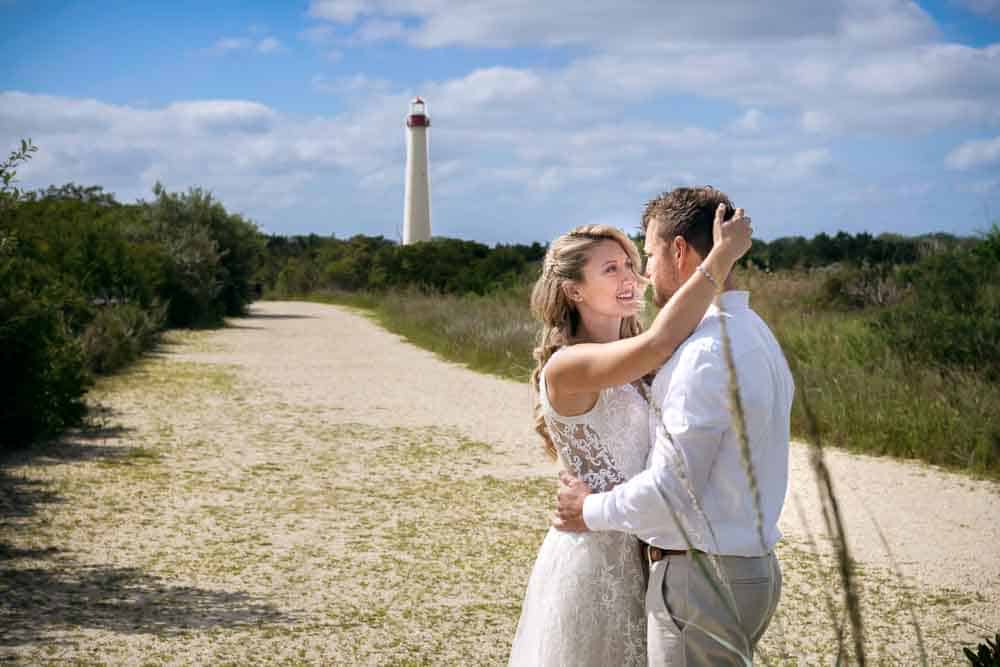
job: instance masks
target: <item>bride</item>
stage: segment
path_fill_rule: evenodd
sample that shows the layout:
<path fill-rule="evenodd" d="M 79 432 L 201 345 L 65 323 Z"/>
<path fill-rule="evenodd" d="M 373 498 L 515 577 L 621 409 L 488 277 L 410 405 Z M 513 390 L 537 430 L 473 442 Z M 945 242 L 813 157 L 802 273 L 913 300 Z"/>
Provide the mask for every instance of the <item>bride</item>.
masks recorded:
<path fill-rule="evenodd" d="M 716 293 L 710 278 L 697 270 L 660 312 L 645 333 L 637 320 L 647 280 L 640 274 L 637 247 L 620 229 L 602 225 L 585 225 L 552 241 L 532 294 L 532 311 L 543 324 L 541 343 L 535 350 L 536 366 L 531 378 L 537 427 L 548 455 L 597 492 L 606 491 L 643 470 L 649 448 L 649 411 L 643 377 L 660 367 L 697 326 Z M 549 528 L 531 573 L 511 652 L 509 665 L 528 666 L 563 665 L 646 665 L 643 564 L 639 544 L 635 537 L 622 532 L 568 533 Z M 713 232 L 715 242 L 702 267 L 722 285 L 734 264 L 750 247 L 750 225 L 740 215 L 725 223 L 720 209 Z"/>

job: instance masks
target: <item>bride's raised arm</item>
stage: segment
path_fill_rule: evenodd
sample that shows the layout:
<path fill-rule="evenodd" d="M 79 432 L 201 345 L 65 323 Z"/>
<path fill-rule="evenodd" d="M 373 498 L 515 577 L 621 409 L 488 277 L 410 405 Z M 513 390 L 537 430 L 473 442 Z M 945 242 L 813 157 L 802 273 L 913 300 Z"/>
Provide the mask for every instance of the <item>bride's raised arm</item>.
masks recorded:
<path fill-rule="evenodd" d="M 716 212 L 713 227 L 713 248 L 701 263 L 706 272 L 696 269 L 659 312 L 647 331 L 635 336 L 608 343 L 582 343 L 568 346 L 558 355 L 554 356 L 545 371 L 546 385 L 552 393 L 567 396 L 596 393 L 604 388 L 633 382 L 661 366 L 696 328 L 716 294 L 720 291 L 737 260 L 750 249 L 752 228 L 740 208 L 731 220 L 723 222 L 725 207 L 721 204 Z M 665 261 L 665 257 L 656 257 L 662 240 L 650 237 L 656 230 L 651 225 L 647 232 L 647 249 L 653 246 L 654 261 Z"/>

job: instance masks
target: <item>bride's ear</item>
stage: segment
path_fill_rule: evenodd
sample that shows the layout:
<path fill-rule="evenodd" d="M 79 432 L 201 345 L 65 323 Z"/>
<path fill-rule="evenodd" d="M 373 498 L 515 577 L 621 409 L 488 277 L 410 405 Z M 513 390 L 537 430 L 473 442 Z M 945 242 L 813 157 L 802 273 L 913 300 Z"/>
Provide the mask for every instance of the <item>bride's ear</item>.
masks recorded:
<path fill-rule="evenodd" d="M 562 288 L 565 296 L 567 300 L 573 303 L 580 303 L 583 299 L 582 293 L 578 285 L 574 282 L 568 280 L 563 283 Z"/>

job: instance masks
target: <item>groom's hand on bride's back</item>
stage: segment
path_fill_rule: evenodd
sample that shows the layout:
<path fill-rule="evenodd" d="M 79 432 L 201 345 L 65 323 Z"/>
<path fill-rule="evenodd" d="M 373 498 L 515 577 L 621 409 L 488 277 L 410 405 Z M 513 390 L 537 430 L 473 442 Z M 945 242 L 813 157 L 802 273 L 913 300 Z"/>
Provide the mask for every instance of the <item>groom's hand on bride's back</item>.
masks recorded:
<path fill-rule="evenodd" d="M 591 492 L 589 485 L 573 476 L 563 469 L 559 474 L 559 488 L 556 500 L 556 510 L 551 523 L 556 529 L 569 532 L 586 532 L 588 529 L 582 515 L 584 500 Z"/>

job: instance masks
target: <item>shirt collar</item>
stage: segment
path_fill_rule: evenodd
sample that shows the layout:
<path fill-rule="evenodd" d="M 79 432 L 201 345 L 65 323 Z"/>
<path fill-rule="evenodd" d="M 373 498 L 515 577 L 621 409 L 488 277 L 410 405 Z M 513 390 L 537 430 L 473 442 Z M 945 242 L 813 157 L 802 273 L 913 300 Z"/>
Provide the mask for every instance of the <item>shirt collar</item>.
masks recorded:
<path fill-rule="evenodd" d="M 721 309 L 730 312 L 738 310 L 745 310 L 749 308 L 749 291 L 741 290 L 729 290 L 718 295 L 715 301 L 711 304 L 706 313 L 706 317 L 717 315 Z"/>

